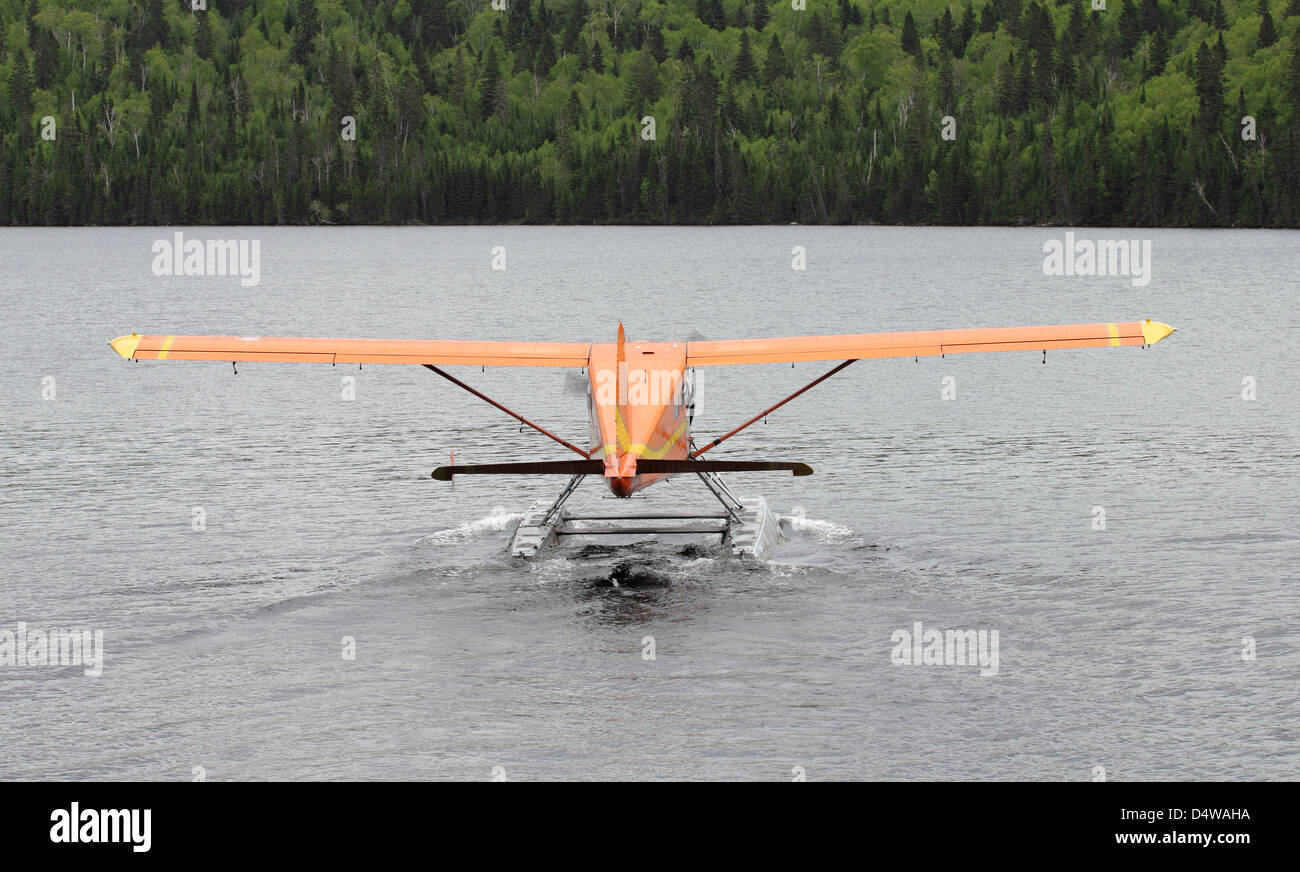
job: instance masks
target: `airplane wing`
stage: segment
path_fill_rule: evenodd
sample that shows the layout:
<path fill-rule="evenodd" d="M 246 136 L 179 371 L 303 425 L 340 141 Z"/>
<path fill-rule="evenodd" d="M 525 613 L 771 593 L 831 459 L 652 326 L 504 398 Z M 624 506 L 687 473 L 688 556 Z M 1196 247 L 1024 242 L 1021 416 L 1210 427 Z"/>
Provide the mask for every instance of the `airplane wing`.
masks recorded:
<path fill-rule="evenodd" d="M 1169 325 L 1149 320 L 1142 322 L 1116 322 L 1075 325 L 965 329 L 690 342 L 687 347 L 687 366 L 694 366 L 926 356 L 978 352 L 1153 345 L 1174 331 Z"/>
<path fill-rule="evenodd" d="M 263 361 L 276 362 L 372 363 L 451 365 L 587 367 L 590 349 L 589 343 L 305 338 L 156 335 L 131 334 L 111 340 L 108 344 L 124 358 L 139 360 L 201 360 L 247 362 Z"/>
<path fill-rule="evenodd" d="M 1116 322 L 1076 325 L 944 330 L 689 342 L 687 346 L 686 366 L 699 366 L 941 355 L 973 352 L 1151 345 L 1171 334 L 1175 328 L 1149 319 L 1145 322 Z M 130 334 L 109 341 L 110 346 L 123 357 L 136 360 L 157 359 L 253 362 L 390 363 L 450 365 L 584 367 L 589 363 L 591 343 L 431 340 L 417 340 L 151 335 Z"/>

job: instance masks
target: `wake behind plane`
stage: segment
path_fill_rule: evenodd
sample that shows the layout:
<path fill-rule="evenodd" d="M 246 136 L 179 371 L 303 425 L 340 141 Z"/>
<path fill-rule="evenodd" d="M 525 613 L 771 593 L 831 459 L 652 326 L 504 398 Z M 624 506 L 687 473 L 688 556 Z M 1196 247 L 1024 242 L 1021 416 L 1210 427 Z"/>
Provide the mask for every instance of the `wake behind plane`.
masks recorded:
<path fill-rule="evenodd" d="M 734 554 L 763 559 L 781 537 L 780 526 L 762 498 L 738 500 L 720 477 L 721 472 L 786 471 L 798 476 L 814 472 L 805 462 L 766 460 L 706 460 L 702 455 L 860 359 L 932 356 L 995 351 L 1035 351 L 1153 345 L 1175 331 L 1168 324 L 1146 320 L 1073 325 L 942 330 L 711 341 L 629 342 L 620 323 L 615 342 L 540 342 L 200 336 L 131 333 L 108 342 L 123 358 L 138 360 L 421 365 L 561 445 L 578 457 L 568 460 L 535 460 L 437 467 L 431 477 L 444 482 L 463 475 L 565 475 L 570 479 L 555 501 L 533 505 L 512 535 L 510 552 L 528 558 L 570 536 L 665 534 L 718 534 Z M 589 432 L 586 449 L 564 439 L 487 396 L 441 368 L 456 365 L 578 368 L 586 373 Z M 836 366 L 793 393 L 712 440 L 697 445 L 691 432 L 694 416 L 694 371 L 696 367 L 840 360 Z M 723 506 L 716 514 L 575 515 L 564 510 L 565 503 L 586 476 L 600 476 L 614 497 L 625 498 L 678 474 L 695 474 Z"/>

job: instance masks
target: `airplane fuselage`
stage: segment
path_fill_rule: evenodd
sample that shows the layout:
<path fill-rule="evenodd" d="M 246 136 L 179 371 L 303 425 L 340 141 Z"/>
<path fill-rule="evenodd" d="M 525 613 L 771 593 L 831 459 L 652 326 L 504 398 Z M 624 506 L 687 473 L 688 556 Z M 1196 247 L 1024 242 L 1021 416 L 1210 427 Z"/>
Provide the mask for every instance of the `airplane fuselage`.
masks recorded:
<path fill-rule="evenodd" d="M 613 495 L 625 498 L 670 475 L 637 473 L 637 459 L 686 460 L 690 450 L 690 426 L 693 415 L 693 386 L 686 372 L 686 343 L 622 342 L 593 344 L 590 352 L 588 397 L 591 458 L 604 461 L 604 476 Z"/>

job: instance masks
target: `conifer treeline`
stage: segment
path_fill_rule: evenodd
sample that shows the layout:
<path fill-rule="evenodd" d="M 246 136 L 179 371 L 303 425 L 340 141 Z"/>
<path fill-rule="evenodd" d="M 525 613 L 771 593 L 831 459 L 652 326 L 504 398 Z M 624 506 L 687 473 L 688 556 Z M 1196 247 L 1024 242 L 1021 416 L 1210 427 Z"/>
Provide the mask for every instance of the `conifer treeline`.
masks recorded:
<path fill-rule="evenodd" d="M 805 0 L 699 0 L 512 0 L 500 11 L 487 0 L 206 0 L 206 10 L 192 10 L 188 0 L 0 0 L 0 224 L 621 222 L 630 223 L 897 223 L 1260 226 L 1300 226 L 1300 0 L 1107 0 L 1007 0 Z"/>

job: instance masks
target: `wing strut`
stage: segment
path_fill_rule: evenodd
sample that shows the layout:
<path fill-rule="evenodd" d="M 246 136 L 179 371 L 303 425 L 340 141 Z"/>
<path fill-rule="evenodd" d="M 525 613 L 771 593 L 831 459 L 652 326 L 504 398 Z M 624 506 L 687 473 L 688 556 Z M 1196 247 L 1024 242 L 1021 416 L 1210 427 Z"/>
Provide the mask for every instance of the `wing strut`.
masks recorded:
<path fill-rule="evenodd" d="M 502 411 L 519 421 L 585 458 L 589 459 L 591 452 L 584 451 L 575 445 L 559 437 L 495 401 L 434 365 L 430 364 L 423 364 L 426 368 L 448 380 L 454 384 Z"/>
<path fill-rule="evenodd" d="M 765 417 L 772 412 L 854 363 L 856 358 L 844 361 L 826 373 L 739 426 L 690 453 L 688 457 L 693 459 L 704 453 Z"/>

